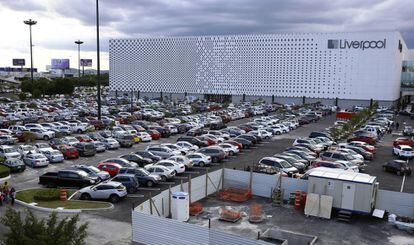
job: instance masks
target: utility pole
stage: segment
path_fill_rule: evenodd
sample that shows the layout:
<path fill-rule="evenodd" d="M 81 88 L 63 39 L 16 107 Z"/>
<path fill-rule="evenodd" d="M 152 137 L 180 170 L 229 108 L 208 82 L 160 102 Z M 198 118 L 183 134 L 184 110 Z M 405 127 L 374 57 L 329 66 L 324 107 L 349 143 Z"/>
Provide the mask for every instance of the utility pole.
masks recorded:
<path fill-rule="evenodd" d="M 101 96 L 100 77 L 100 55 L 99 36 L 99 0 L 96 0 L 96 25 L 97 43 L 97 94 L 98 112 L 98 120 L 102 119 L 101 118 Z"/>

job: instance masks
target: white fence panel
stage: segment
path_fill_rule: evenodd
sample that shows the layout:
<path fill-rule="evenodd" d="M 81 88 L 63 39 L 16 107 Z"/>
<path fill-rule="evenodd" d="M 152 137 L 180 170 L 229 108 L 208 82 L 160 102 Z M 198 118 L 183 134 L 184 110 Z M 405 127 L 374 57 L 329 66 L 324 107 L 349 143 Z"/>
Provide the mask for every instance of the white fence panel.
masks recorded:
<path fill-rule="evenodd" d="M 202 175 L 191 180 L 191 198 L 190 203 L 200 200 L 204 198 L 205 198 L 206 175 Z"/>
<path fill-rule="evenodd" d="M 236 188 L 240 188 L 244 189 L 249 188 L 250 174 L 250 172 L 243 171 L 230 169 L 225 169 L 224 172 L 224 188 L 232 187 Z"/>
<path fill-rule="evenodd" d="M 148 200 L 135 207 L 134 211 L 140 212 L 146 214 L 150 214 L 150 201 Z"/>
<path fill-rule="evenodd" d="M 271 243 L 266 242 L 259 240 L 255 240 L 235 235 L 212 229 L 210 229 L 210 243 L 208 244 L 215 245 L 233 244 L 242 245 L 260 245 L 258 244 L 266 245 L 266 244 L 270 245 Z"/>
<path fill-rule="evenodd" d="M 284 195 L 284 199 L 286 200 L 289 199 L 289 193 L 293 193 L 294 191 L 298 190 L 306 192 L 308 191 L 308 182 L 307 180 L 292 178 L 286 177 L 282 177 L 282 187 Z"/>
<path fill-rule="evenodd" d="M 217 191 L 217 187 L 219 191 L 220 190 L 222 183 L 220 183 L 220 180 L 222 176 L 222 169 L 218 169 L 220 170 L 217 170 L 208 174 L 210 179 L 207 183 L 208 184 L 208 188 L 207 189 L 208 195 L 215 193 Z"/>
<path fill-rule="evenodd" d="M 400 192 L 390 191 L 379 189 L 377 195 L 376 204 L 375 208 L 388 211 L 388 212 L 403 216 L 414 217 L 414 194 Z"/>
<path fill-rule="evenodd" d="M 167 244 L 172 245 L 176 245 L 209 244 L 209 230 L 203 227 L 165 218 L 133 211 L 132 214 L 132 240 L 139 243 L 151 245 L 163 245 Z"/>
<path fill-rule="evenodd" d="M 257 173 L 253 173 L 252 184 L 252 194 L 257 196 L 266 197 L 271 197 L 271 193 L 272 191 L 275 187 L 277 183 L 278 177 L 278 175 L 272 175 Z"/>

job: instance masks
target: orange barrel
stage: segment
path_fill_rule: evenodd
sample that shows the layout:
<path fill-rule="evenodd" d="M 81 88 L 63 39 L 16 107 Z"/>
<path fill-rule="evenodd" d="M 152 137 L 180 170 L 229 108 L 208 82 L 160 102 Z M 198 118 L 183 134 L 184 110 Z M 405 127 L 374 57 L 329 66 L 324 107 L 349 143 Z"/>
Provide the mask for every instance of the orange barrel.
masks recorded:
<path fill-rule="evenodd" d="M 304 208 L 306 204 L 307 193 L 306 192 L 302 192 L 301 201 L 302 208 Z"/>
<path fill-rule="evenodd" d="M 60 189 L 60 200 L 62 201 L 66 201 L 67 199 L 67 190 L 65 189 Z"/>

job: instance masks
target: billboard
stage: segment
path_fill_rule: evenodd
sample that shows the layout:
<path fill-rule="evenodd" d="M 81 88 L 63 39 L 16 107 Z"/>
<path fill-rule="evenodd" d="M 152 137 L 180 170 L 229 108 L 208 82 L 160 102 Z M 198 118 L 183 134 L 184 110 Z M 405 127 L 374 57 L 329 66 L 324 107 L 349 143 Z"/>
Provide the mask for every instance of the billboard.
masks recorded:
<path fill-rule="evenodd" d="M 69 59 L 52 59 L 51 62 L 51 69 L 69 69 Z"/>
<path fill-rule="evenodd" d="M 14 59 L 12 60 L 13 66 L 25 66 L 25 59 Z"/>
<path fill-rule="evenodd" d="M 82 66 L 91 67 L 92 65 L 92 59 L 81 59 L 80 61 L 80 65 Z"/>

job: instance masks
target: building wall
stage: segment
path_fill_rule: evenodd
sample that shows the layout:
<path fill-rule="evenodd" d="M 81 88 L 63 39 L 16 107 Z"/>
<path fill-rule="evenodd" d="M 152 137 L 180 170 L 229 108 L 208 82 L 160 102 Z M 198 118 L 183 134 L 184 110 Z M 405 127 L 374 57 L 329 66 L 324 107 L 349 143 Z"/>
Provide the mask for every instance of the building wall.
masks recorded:
<path fill-rule="evenodd" d="M 264 97 L 295 97 L 300 99 L 304 96 L 311 98 L 332 99 L 371 100 L 395 101 L 399 96 L 402 60 L 407 50 L 404 41 L 398 32 L 357 32 L 353 33 L 311 33 L 259 35 L 179 37 L 124 39 L 110 39 L 110 90 L 150 92 L 208 94 L 225 94 Z M 401 52 L 398 46 L 401 42 Z"/>

